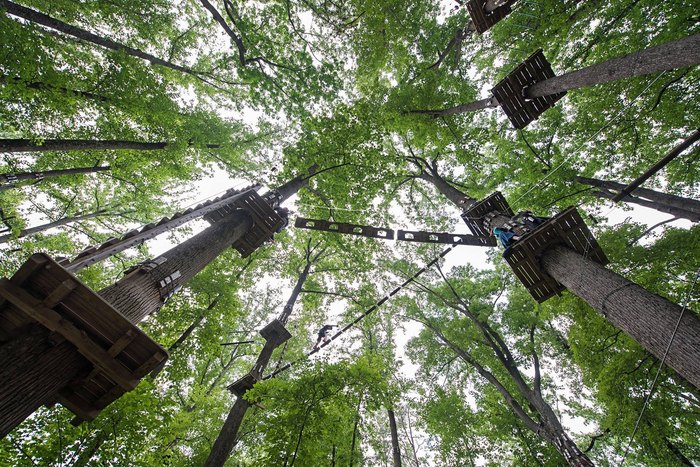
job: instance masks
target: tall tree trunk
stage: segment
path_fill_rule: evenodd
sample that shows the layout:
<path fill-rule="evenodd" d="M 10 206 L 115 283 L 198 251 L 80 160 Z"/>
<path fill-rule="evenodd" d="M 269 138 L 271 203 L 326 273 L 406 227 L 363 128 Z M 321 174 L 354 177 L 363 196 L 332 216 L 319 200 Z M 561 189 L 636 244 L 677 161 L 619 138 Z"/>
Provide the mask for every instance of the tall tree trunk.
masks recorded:
<path fill-rule="evenodd" d="M 91 459 L 99 449 L 107 438 L 108 436 L 105 430 L 101 430 L 97 435 L 88 448 L 80 452 L 80 454 L 76 461 L 70 467 L 87 467 L 90 463 Z"/>
<path fill-rule="evenodd" d="M 648 291 L 600 265 L 565 247 L 557 246 L 546 251 L 542 257 L 542 265 L 547 273 L 602 314 L 606 319 L 629 335 L 659 360 L 663 359 L 673 335 L 673 342 L 668 351 L 665 363 L 697 388 L 700 388 L 700 320 L 693 310 L 685 310 L 680 325 L 675 329 L 682 311 L 680 306 Z"/>
<path fill-rule="evenodd" d="M 250 405 L 244 398 L 238 398 L 231 409 L 221 430 L 204 465 L 205 467 L 216 466 L 223 466 L 230 455 L 231 451 L 235 445 L 237 434 L 243 419 Z"/>
<path fill-rule="evenodd" d="M 349 467 L 353 467 L 354 463 L 354 456 L 356 448 L 356 442 L 359 424 L 361 419 L 360 412 L 363 397 L 365 396 L 363 392 L 358 400 L 356 412 L 356 416 L 353 428 L 352 438 L 351 443 L 350 452 Z"/>
<path fill-rule="evenodd" d="M 627 203 L 633 203 L 692 220 L 696 222 L 700 220 L 700 201 L 690 198 L 682 197 L 653 190 L 644 188 L 636 188 L 632 193 L 621 200 Z M 599 188 L 601 190 L 593 193 L 597 196 L 608 199 L 614 198 L 626 185 L 616 181 L 608 181 L 578 176 L 575 180 L 579 183 Z"/>
<path fill-rule="evenodd" d="M 524 90 L 525 96 L 530 99 L 555 94 L 569 90 L 592 86 L 609 82 L 662 71 L 700 64 L 700 33 L 626 55 L 535 83 Z M 449 108 L 433 110 L 413 110 L 409 113 L 421 113 L 436 116 L 445 116 L 474 111 L 497 106 L 496 101 L 492 97 Z"/>
<path fill-rule="evenodd" d="M 20 232 L 16 237 L 12 234 L 0 235 L 0 243 L 4 243 L 15 238 L 21 238 L 48 230 L 52 228 L 61 226 L 84 220 L 107 215 L 109 211 L 105 210 L 101 210 L 92 213 L 63 218 L 58 220 L 37 226 L 22 230 Z"/>
<path fill-rule="evenodd" d="M 45 178 L 79 174 L 94 173 L 105 171 L 110 171 L 112 167 L 106 166 L 96 166 L 94 167 L 75 168 L 32 172 L 26 172 L 10 174 L 0 174 L 0 191 L 14 187 L 15 183 L 18 182 L 28 180 L 41 180 Z M 3 146 L 3 142 L 9 140 L 0 140 L 0 152 L 4 151 Z"/>
<path fill-rule="evenodd" d="M 51 348 L 48 329 L 38 325 L 32 325 L 33 334 L 23 334 L 15 336 L 0 336 L 0 379 L 0 439 L 40 406 L 54 401 L 58 392 L 79 377 L 82 371 L 91 367 L 75 347 L 65 341 Z M 147 272 L 142 267 L 134 270 L 117 283 L 102 290 L 98 293 L 135 325 L 163 305 L 160 281 L 168 282 L 166 290 L 174 292 L 177 286 L 184 284 L 219 254 L 247 232 L 253 222 L 247 212 L 238 210 L 194 237 L 179 245 L 152 261 L 153 269 Z M 264 195 L 271 205 L 285 200 L 275 190 Z M 290 186 L 300 187 L 304 182 L 296 184 L 295 179 L 284 185 L 286 197 L 292 194 Z"/>
<path fill-rule="evenodd" d="M 10 82 L 19 84 L 30 89 L 41 91 L 47 90 L 56 91 L 62 94 L 70 96 L 79 96 L 83 98 L 95 100 L 101 102 L 106 102 L 110 100 L 106 97 L 85 91 L 70 89 L 41 82 L 31 81 L 25 81 L 24 79 L 17 77 L 10 77 L 6 75 L 0 75 L 0 83 L 3 84 Z"/>
<path fill-rule="evenodd" d="M 592 86 L 618 80 L 679 68 L 700 64 L 700 33 L 639 51 L 545 80 L 528 87 L 525 91 L 526 98 L 535 98 L 559 93 L 574 89 Z"/>
<path fill-rule="evenodd" d="M 99 294 L 131 322 L 138 323 L 161 308 L 164 302 L 162 282 L 167 282 L 167 287 L 171 290 L 175 290 L 188 282 L 201 270 L 246 233 L 254 223 L 247 212 L 238 210 L 225 219 L 214 224 L 200 233 L 156 258 L 151 262 L 158 265 L 148 271 L 138 267 L 116 283 L 101 290 Z"/>
<path fill-rule="evenodd" d="M 166 148 L 173 143 L 165 142 L 145 142 L 125 140 L 100 140 L 78 139 L 51 139 L 41 140 L 40 143 L 30 139 L 0 139 L 0 152 L 35 152 L 58 151 L 101 150 L 139 150 L 143 151 L 162 150 Z M 221 144 L 205 144 L 204 147 L 211 149 L 221 148 Z"/>
<path fill-rule="evenodd" d="M 401 455 L 398 434 L 397 425 L 394 411 L 391 409 L 387 409 L 390 425 L 391 436 L 392 444 L 392 451 L 393 463 L 394 467 L 401 467 L 402 465 Z"/>
<path fill-rule="evenodd" d="M 158 65 L 191 75 L 201 79 L 202 73 L 183 66 L 177 65 L 142 51 L 119 43 L 77 27 L 71 25 L 42 13 L 12 2 L 7 0 L 0 0 L 0 5 L 7 13 L 34 23 L 39 24 L 66 34 L 102 47 L 124 53 L 124 54 L 143 59 L 154 65 Z"/>

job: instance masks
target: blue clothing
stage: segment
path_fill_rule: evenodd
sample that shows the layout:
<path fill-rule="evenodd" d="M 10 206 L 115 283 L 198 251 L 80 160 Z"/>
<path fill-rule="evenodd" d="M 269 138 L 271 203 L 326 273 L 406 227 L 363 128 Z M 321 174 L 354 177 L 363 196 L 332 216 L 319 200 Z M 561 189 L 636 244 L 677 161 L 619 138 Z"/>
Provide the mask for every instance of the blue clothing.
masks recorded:
<path fill-rule="evenodd" d="M 494 234 L 505 248 L 509 247 L 513 241 L 514 233 L 497 227 L 493 231 Z"/>

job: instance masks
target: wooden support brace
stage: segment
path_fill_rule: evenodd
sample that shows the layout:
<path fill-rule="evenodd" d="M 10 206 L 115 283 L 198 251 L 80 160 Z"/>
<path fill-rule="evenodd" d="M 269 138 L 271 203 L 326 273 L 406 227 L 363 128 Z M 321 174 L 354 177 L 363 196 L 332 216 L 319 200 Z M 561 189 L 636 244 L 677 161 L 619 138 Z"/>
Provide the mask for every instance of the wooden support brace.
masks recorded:
<path fill-rule="evenodd" d="M 59 332 L 70 342 L 77 347 L 78 351 L 97 367 L 126 390 L 134 389 L 140 380 L 131 375 L 122 365 L 117 362 L 102 348 L 89 338 L 85 332 L 80 330 L 71 323 L 63 318 L 55 311 L 48 308 L 40 301 L 21 288 L 13 284 L 3 277 L 0 281 L 0 295 L 19 309 L 51 331 Z"/>

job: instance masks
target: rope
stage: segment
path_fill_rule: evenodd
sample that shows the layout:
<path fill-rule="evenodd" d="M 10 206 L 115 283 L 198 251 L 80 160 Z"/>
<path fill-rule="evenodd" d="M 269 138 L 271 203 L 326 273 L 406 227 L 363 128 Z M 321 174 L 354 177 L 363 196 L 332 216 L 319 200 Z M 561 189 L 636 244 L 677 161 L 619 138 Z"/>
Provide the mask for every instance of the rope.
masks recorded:
<path fill-rule="evenodd" d="M 698 277 L 700 276 L 700 269 L 696 273 L 695 278 L 690 290 L 687 295 L 679 317 L 664 354 L 651 386 L 635 424 L 633 431 L 621 461 L 618 465 L 618 467 L 623 465 L 627 457 L 632 443 L 640 424 L 644 412 L 647 406 L 659 377 L 662 368 L 678 329 L 692 293 L 698 281 Z"/>
<path fill-rule="evenodd" d="M 411 283 L 427 270 L 437 263 L 440 259 L 445 257 L 457 244 L 454 244 L 446 249 L 422 268 L 415 273 L 401 284 L 395 287 L 390 293 L 386 295 L 351 322 L 334 334 L 328 341 L 321 344 L 318 348 L 306 353 L 305 357 L 307 358 L 326 347 L 348 330 L 382 305 L 404 288 Z M 263 380 L 268 380 L 287 370 L 304 359 L 298 359 L 279 368 L 263 378 Z"/>
<path fill-rule="evenodd" d="M 618 118 L 649 89 L 662 77 L 667 73 L 665 71 L 661 73 L 645 87 L 645 89 L 641 92 L 622 108 L 619 112 L 600 128 L 596 132 L 591 135 L 573 150 L 570 153 L 559 165 L 552 170 L 544 177 L 540 181 L 535 184 L 516 200 L 514 204 L 516 204 L 537 187 L 545 181 L 565 164 L 574 157 L 583 146 L 609 126 Z"/>

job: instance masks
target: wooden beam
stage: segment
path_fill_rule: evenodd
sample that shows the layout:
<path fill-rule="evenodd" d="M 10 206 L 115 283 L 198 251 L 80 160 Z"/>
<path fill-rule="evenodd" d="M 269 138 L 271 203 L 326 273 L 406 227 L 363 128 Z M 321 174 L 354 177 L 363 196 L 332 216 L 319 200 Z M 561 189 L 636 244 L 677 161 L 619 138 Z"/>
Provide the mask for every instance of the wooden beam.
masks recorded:
<path fill-rule="evenodd" d="M 58 332 L 70 342 L 77 347 L 78 351 L 92 363 L 123 388 L 127 390 L 133 389 L 139 384 L 139 379 L 134 377 L 126 368 L 112 358 L 109 353 L 93 341 L 85 332 L 80 330 L 72 323 L 66 320 L 53 310 L 47 307 L 39 300 L 35 298 L 23 289 L 11 283 L 8 279 L 2 278 L 0 282 L 0 295 L 22 311 L 51 331 Z"/>

